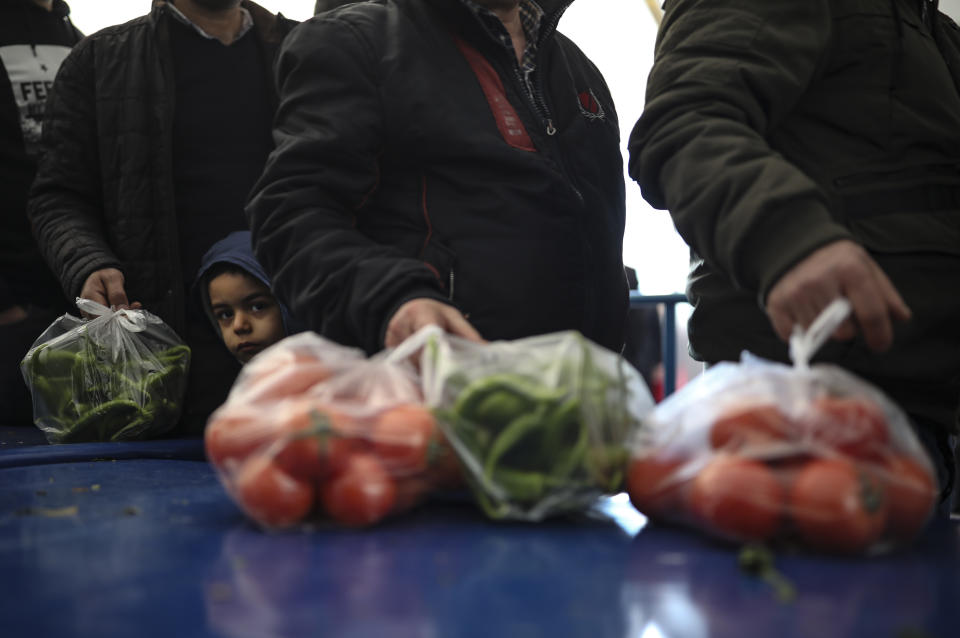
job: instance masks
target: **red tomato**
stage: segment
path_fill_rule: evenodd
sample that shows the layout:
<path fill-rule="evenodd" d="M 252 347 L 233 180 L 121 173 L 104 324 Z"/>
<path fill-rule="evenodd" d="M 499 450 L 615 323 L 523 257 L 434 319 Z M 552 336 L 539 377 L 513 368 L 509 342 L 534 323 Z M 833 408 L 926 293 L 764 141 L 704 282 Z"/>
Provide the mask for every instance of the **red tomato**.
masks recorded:
<path fill-rule="evenodd" d="M 677 472 L 684 464 L 686 460 L 675 458 L 658 458 L 654 456 L 632 458 L 628 464 L 626 480 L 626 489 L 635 508 L 646 515 L 653 517 L 662 517 L 677 513 L 682 509 L 684 501 L 682 491 L 684 484 L 677 478 Z"/>
<path fill-rule="evenodd" d="M 720 454 L 698 473 L 691 486 L 689 498 L 692 513 L 708 530 L 736 540 L 763 540 L 771 538 L 779 529 L 783 514 L 785 501 L 785 490 L 773 471 L 760 462 L 731 455 Z"/>
<path fill-rule="evenodd" d="M 800 537 L 812 547 L 832 552 L 861 552 L 866 550 L 881 537 L 887 517 L 887 509 L 882 485 L 873 475 L 846 459 L 815 459 L 799 471 L 790 490 L 789 513 Z"/>
<path fill-rule="evenodd" d="M 784 413 L 774 405 L 765 405 L 745 406 L 728 411 L 720 415 L 710 429 L 710 443 L 712 448 L 733 451 L 774 441 L 788 440 L 793 434 L 794 426 Z"/>
<path fill-rule="evenodd" d="M 264 456 L 254 456 L 242 464 L 236 477 L 235 492 L 242 508 L 250 516 L 265 526 L 276 528 L 286 527 L 301 521 L 311 510 L 315 497 L 315 489 L 312 484 L 292 477 L 279 468 L 272 460 Z"/>
<path fill-rule="evenodd" d="M 208 460 L 221 470 L 231 459 L 234 464 L 244 460 L 258 449 L 267 445 L 272 438 L 276 436 L 276 429 L 265 424 L 246 408 L 227 410 L 219 410 L 213 414 L 204 432 L 205 449 Z"/>
<path fill-rule="evenodd" d="M 363 450 L 367 445 L 363 439 L 353 436 L 356 429 L 347 417 L 329 408 L 322 408 L 309 401 L 293 403 L 286 416 L 281 418 L 281 430 L 288 441 L 277 454 L 275 460 L 278 465 L 291 475 L 304 479 L 316 479 L 341 472 L 350 454 Z"/>
<path fill-rule="evenodd" d="M 413 404 L 402 404 L 383 411 L 376 419 L 371 436 L 375 453 L 392 476 L 403 476 L 423 472 L 428 466 L 431 447 L 438 444 L 439 434 L 436 422 L 430 410 L 424 406 Z"/>
<path fill-rule="evenodd" d="M 830 447 L 855 459 L 872 460 L 880 460 L 885 457 L 889 446 L 889 433 L 885 415 L 879 407 L 865 399 L 857 398 L 824 397 L 814 401 L 809 415 L 804 421 L 805 434 L 813 441 Z"/>
<path fill-rule="evenodd" d="M 348 458 L 346 466 L 342 473 L 321 482 L 320 490 L 322 504 L 329 515 L 338 522 L 350 526 L 366 526 L 379 521 L 392 511 L 397 501 L 397 487 L 380 461 L 373 454 L 356 454 Z"/>
<path fill-rule="evenodd" d="M 902 540 L 912 539 L 924 527 L 936 503 L 937 493 L 933 476 L 923 465 L 909 456 L 897 455 L 888 459 L 885 464 L 885 470 L 879 474 L 886 491 L 888 507 L 888 528 L 895 538 Z"/>

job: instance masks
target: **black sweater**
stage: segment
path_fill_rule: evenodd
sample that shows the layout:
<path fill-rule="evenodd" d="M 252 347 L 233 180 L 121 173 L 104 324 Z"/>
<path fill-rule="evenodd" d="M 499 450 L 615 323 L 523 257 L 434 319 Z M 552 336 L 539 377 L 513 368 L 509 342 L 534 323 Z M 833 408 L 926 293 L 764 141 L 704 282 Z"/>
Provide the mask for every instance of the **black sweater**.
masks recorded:
<path fill-rule="evenodd" d="M 201 257 L 213 244 L 231 232 L 248 229 L 243 209 L 249 192 L 261 172 L 272 145 L 270 136 L 273 102 L 267 66 L 253 29 L 227 47 L 215 39 L 205 38 L 188 25 L 173 19 L 170 30 L 176 107 L 173 121 L 172 162 L 182 275 L 187 286 L 191 283 L 200 265 Z"/>

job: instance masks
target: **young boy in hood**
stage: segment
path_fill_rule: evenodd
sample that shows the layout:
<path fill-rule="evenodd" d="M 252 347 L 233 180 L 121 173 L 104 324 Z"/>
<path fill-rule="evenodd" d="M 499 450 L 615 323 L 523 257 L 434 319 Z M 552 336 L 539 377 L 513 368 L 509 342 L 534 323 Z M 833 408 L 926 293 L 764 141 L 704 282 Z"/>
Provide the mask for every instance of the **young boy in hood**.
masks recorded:
<path fill-rule="evenodd" d="M 250 232 L 238 231 L 215 243 L 203 257 L 197 280 L 202 307 L 229 351 L 244 365 L 256 354 L 290 334 L 290 316 L 272 293 L 268 276 L 252 254 Z"/>

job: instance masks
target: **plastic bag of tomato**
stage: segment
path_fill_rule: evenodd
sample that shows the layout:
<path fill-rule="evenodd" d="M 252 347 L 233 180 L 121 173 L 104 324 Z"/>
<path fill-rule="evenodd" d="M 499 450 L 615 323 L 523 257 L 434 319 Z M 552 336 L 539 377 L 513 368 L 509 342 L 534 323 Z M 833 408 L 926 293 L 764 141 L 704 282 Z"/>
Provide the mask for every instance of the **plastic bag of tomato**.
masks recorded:
<path fill-rule="evenodd" d="M 601 495 L 621 491 L 628 454 L 627 442 L 643 415 L 653 407 L 653 400 L 642 378 L 622 357 L 597 345 L 576 332 L 570 331 L 522 339 L 479 344 L 436 332 L 424 353 L 422 364 L 423 384 L 427 403 L 433 406 L 449 443 L 455 449 L 478 504 L 490 518 L 536 521 L 552 515 L 585 509 Z"/>
<path fill-rule="evenodd" d="M 327 520 L 346 526 L 368 526 L 419 503 L 433 489 L 455 484 L 460 474 L 456 459 L 444 440 L 431 411 L 424 406 L 418 374 L 408 359 L 412 345 L 368 358 L 360 351 L 340 346 L 311 332 L 290 337 L 265 350 L 243 368 L 225 403 L 210 416 L 205 433 L 205 450 L 227 492 L 246 514 L 266 528 L 279 529 Z"/>
<path fill-rule="evenodd" d="M 807 364 L 809 358 L 849 311 L 844 302 L 827 309 L 807 334 L 798 333 L 791 344 L 794 367 L 767 361 L 745 354 L 740 362 L 715 365 L 656 408 L 645 421 L 633 444 L 626 485 L 635 507 L 652 518 L 692 526 L 708 534 L 736 542 L 753 541 L 776 542 L 824 552 L 851 554 L 873 553 L 910 542 L 926 524 L 936 503 L 937 491 L 933 466 L 902 410 L 874 386 L 836 366 Z"/>

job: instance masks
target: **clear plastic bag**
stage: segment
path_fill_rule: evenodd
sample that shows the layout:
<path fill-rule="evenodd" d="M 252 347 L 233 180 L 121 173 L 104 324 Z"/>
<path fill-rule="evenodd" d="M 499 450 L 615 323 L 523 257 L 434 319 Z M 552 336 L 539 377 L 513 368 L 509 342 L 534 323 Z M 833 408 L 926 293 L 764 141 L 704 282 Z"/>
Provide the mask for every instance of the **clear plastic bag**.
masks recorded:
<path fill-rule="evenodd" d="M 95 318 L 83 319 L 67 314 L 56 319 L 38 338 L 21 362 L 21 372 L 32 396 L 34 421 L 51 443 L 136 440 L 158 436 L 174 427 L 181 413 L 190 361 L 190 348 L 160 318 L 145 310 L 112 310 L 92 301 L 77 298 L 77 308 Z"/>
<path fill-rule="evenodd" d="M 622 357 L 593 343 L 577 332 L 570 331 L 523 339 L 480 344 L 436 332 L 423 355 L 422 370 L 426 401 L 435 409 L 447 438 L 462 462 L 466 476 L 482 509 L 492 518 L 536 521 L 551 515 L 587 509 L 600 496 L 621 490 L 628 452 L 625 444 L 643 416 L 654 404 L 643 378 Z"/>
<path fill-rule="evenodd" d="M 873 385 L 838 367 L 825 364 L 807 365 L 810 358 L 850 311 L 848 302 L 840 300 L 823 312 L 808 333 L 798 332 L 790 343 L 794 367 L 767 361 L 745 354 L 740 362 L 715 365 L 658 406 L 645 420 L 633 443 L 626 487 L 636 508 L 652 518 L 691 526 L 708 534 L 734 542 L 758 541 L 779 543 L 826 552 L 854 554 L 873 553 L 909 542 L 926 525 L 938 495 L 933 466 L 902 410 Z"/>
<path fill-rule="evenodd" d="M 431 411 L 424 405 L 419 377 L 408 356 L 420 347 L 412 341 L 368 359 L 362 351 L 338 345 L 309 331 L 284 339 L 256 356 L 241 372 L 226 402 L 210 417 L 205 433 L 206 453 L 228 493 L 245 513 L 266 529 L 280 529 L 326 520 L 349 527 L 371 526 L 386 517 L 412 508 L 435 489 L 455 483 L 460 475 L 455 456 L 446 445 Z"/>

